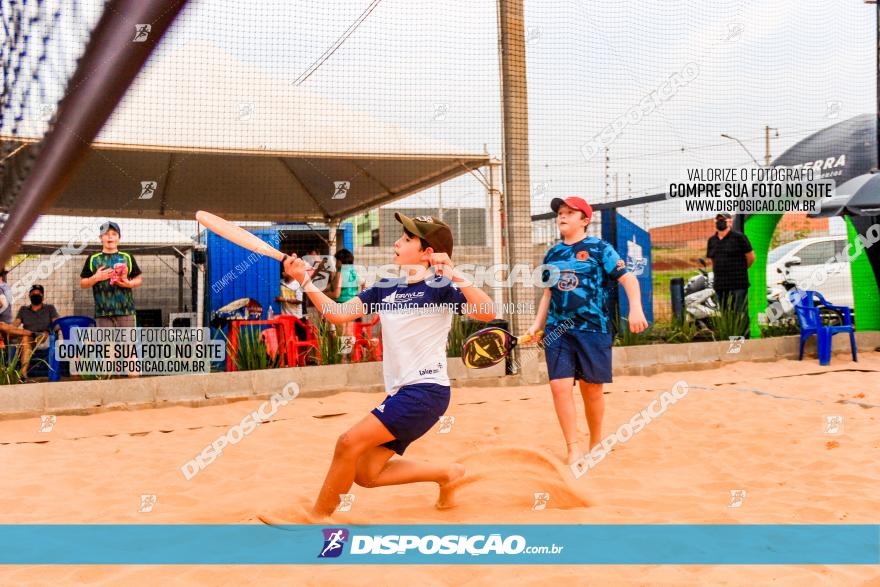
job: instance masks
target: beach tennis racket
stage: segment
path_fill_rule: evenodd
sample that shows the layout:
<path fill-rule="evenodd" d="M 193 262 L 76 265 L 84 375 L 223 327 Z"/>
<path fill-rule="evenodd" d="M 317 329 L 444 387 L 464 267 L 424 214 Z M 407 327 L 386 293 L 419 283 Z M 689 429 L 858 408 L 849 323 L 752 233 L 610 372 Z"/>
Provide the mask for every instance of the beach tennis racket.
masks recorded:
<path fill-rule="evenodd" d="M 198 222 L 222 238 L 261 255 L 270 257 L 284 263 L 290 256 L 283 253 L 248 231 L 214 214 L 204 211 L 198 211 L 195 216 Z M 322 258 L 317 267 L 311 267 L 306 270 L 310 277 L 323 270 L 329 274 L 327 270 L 323 269 L 326 259 Z"/>
<path fill-rule="evenodd" d="M 499 327 L 489 327 L 480 330 L 469 336 L 462 345 L 461 356 L 466 367 L 474 369 L 486 368 L 496 364 L 503 360 L 517 345 L 539 340 L 543 334 L 543 330 L 538 332 L 534 338 L 528 334 L 518 337 Z"/>
<path fill-rule="evenodd" d="M 198 222 L 219 236 L 242 247 L 262 255 L 270 257 L 283 263 L 289 256 L 276 249 L 258 237 L 244 229 L 220 217 L 205 211 L 198 211 L 195 216 Z"/>

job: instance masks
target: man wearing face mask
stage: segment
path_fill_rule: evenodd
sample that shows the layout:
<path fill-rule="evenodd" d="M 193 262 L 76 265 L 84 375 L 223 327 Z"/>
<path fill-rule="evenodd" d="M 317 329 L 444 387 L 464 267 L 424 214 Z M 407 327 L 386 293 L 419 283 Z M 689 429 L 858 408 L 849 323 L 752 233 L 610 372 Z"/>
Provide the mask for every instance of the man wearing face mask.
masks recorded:
<path fill-rule="evenodd" d="M 732 230 L 733 219 L 730 214 L 720 213 L 715 218 L 716 233 L 708 239 L 707 252 L 706 256 L 710 260 L 714 274 L 714 288 L 719 301 L 719 308 L 744 314 L 746 325 L 744 334 L 748 333 L 748 290 L 749 286 L 748 269 L 755 260 L 755 254 L 747 237 L 742 233 Z"/>
<path fill-rule="evenodd" d="M 22 306 L 19 310 L 13 325 L 30 331 L 35 334 L 21 337 L 21 365 L 22 379 L 26 380 L 29 363 L 34 347 L 35 341 L 33 337 L 37 336 L 37 345 L 41 346 L 48 340 L 48 336 L 52 322 L 60 316 L 53 304 L 44 304 L 44 297 L 45 291 L 42 285 L 34 284 L 29 291 L 30 305 Z"/>

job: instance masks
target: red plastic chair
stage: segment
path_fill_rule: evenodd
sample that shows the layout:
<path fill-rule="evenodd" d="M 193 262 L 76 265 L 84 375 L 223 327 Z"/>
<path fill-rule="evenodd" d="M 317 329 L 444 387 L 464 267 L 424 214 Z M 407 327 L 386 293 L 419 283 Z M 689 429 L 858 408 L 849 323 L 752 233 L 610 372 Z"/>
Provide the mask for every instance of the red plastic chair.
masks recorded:
<path fill-rule="evenodd" d="M 311 324 L 299 318 L 289 315 L 283 315 L 275 317 L 283 323 L 284 331 L 284 341 L 285 364 L 289 366 L 305 366 L 310 352 L 314 353 L 315 358 L 320 362 L 321 358 L 316 328 Z M 300 339 L 296 334 L 296 324 L 306 331 L 306 338 Z"/>
<path fill-rule="evenodd" d="M 234 319 L 230 321 L 230 332 L 227 351 L 226 371 L 237 371 L 234 358 L 238 351 L 239 345 L 239 332 L 242 327 L 270 326 L 270 328 L 263 329 L 260 334 L 268 349 L 271 344 L 267 337 L 274 339 L 275 348 L 274 352 L 270 350 L 270 355 L 274 356 L 278 352 L 279 330 L 284 328 L 284 324 L 277 317 L 271 320 L 248 320 Z M 282 330 L 280 339 L 286 339 Z M 285 351 L 285 347 L 281 347 L 281 353 Z M 273 332 L 269 335 L 265 334 L 267 332 Z M 282 361 L 285 359 L 282 353 Z"/>
<path fill-rule="evenodd" d="M 279 342 L 277 332 L 273 327 L 262 331 L 260 335 L 270 357 L 274 360 L 279 351 Z"/>
<path fill-rule="evenodd" d="M 381 337 L 373 337 L 373 327 L 380 321 L 378 313 L 370 322 L 362 322 L 358 321 L 354 322 L 354 334 L 355 340 L 352 350 L 352 362 L 361 362 L 366 357 L 370 357 L 371 360 L 378 361 L 382 361 L 383 352 L 382 348 Z"/>

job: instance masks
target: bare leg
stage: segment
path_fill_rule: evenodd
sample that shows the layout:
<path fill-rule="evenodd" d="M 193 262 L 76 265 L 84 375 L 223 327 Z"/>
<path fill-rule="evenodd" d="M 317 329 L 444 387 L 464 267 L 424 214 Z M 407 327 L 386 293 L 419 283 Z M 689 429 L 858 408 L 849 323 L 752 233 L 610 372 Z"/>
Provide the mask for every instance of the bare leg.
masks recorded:
<path fill-rule="evenodd" d="M 336 444 L 332 461 L 319 494 L 311 512 L 313 516 L 324 517 L 329 516 L 338 505 L 340 494 L 348 493 L 355 478 L 358 460 L 367 451 L 393 439 L 393 435 L 385 427 L 373 414 L 368 414 L 365 418 L 339 437 Z"/>
<path fill-rule="evenodd" d="M 23 336 L 20 341 L 21 355 L 21 373 L 23 377 L 27 377 L 27 373 L 29 366 L 29 362 L 33 352 L 33 338 L 30 336 Z"/>
<path fill-rule="evenodd" d="M 550 381 L 551 391 L 553 395 L 554 406 L 566 443 L 567 463 L 571 464 L 583 457 L 577 442 L 577 434 L 576 411 L 573 398 L 572 379 L 555 379 Z"/>
<path fill-rule="evenodd" d="M 464 465 L 456 464 L 436 464 L 400 458 L 390 459 L 395 453 L 386 447 L 378 446 L 366 452 L 358 461 L 355 482 L 362 487 L 374 487 L 421 482 L 435 482 L 442 486 L 464 475 Z"/>
<path fill-rule="evenodd" d="M 580 390 L 583 398 L 590 435 L 589 448 L 591 450 L 601 442 L 601 431 L 604 414 L 604 403 L 603 384 L 588 383 L 579 379 Z"/>

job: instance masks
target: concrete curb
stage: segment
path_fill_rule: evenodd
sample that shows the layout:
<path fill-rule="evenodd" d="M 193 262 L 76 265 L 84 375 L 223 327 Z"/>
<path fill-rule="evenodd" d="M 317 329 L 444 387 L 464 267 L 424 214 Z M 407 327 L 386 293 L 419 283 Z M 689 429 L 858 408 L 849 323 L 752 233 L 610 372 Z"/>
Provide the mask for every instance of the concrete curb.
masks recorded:
<path fill-rule="evenodd" d="M 382 363 L 372 363 L 279 369 L 270 370 L 91 381 L 73 381 L 0 386 L 0 419 L 28 417 L 45 414 L 87 414 L 107 411 L 178 406 L 200 406 L 268 398 L 291 382 L 298 383 L 302 397 L 321 397 L 345 391 L 384 393 Z M 731 353 L 729 342 L 710 342 L 613 347 L 614 375 L 652 375 L 662 371 L 698 370 L 715 368 L 727 363 L 742 361 L 768 361 L 797 358 L 799 336 L 745 340 L 738 352 Z M 468 370 L 457 357 L 448 360 L 448 373 L 453 387 L 546 384 L 548 379 L 543 352 L 522 353 L 520 360 L 521 370 L 516 376 L 505 376 L 504 363 L 482 370 Z M 857 334 L 857 348 L 861 351 L 880 348 L 880 332 L 861 332 Z M 850 353 L 848 337 L 836 336 L 833 342 L 834 354 Z M 816 345 L 814 337 L 805 347 L 805 361 L 816 361 Z"/>
<path fill-rule="evenodd" d="M 46 414 L 87 414 L 107 411 L 178 406 L 199 406 L 268 398 L 291 382 L 298 383 L 302 397 L 321 397 L 344 391 L 383 393 L 385 389 L 381 362 L 349 365 L 335 365 L 251 371 L 87 381 L 42 382 L 23 385 L 0 386 L 0 419 L 28 417 Z M 482 370 L 466 369 L 458 358 L 448 360 L 448 373 L 453 387 L 496 384 L 504 375 L 504 363 Z"/>
<path fill-rule="evenodd" d="M 615 376 L 637 375 L 648 376 L 661 372 L 712 369 L 729 363 L 743 361 L 769 361 L 798 358 L 799 336 L 787 336 L 762 339 L 750 339 L 744 341 L 738 352 L 729 352 L 732 344 L 728 341 L 626 346 L 612 348 L 613 372 Z M 546 363 L 542 352 L 524 354 L 520 362 L 522 369 L 519 374 L 523 384 L 542 384 L 548 382 Z M 880 347 L 880 331 L 855 333 L 858 351 L 869 351 Z M 832 349 L 834 354 L 850 354 L 849 337 L 839 335 L 834 337 Z M 805 346 L 804 361 L 817 362 L 816 340 L 814 336 Z"/>

